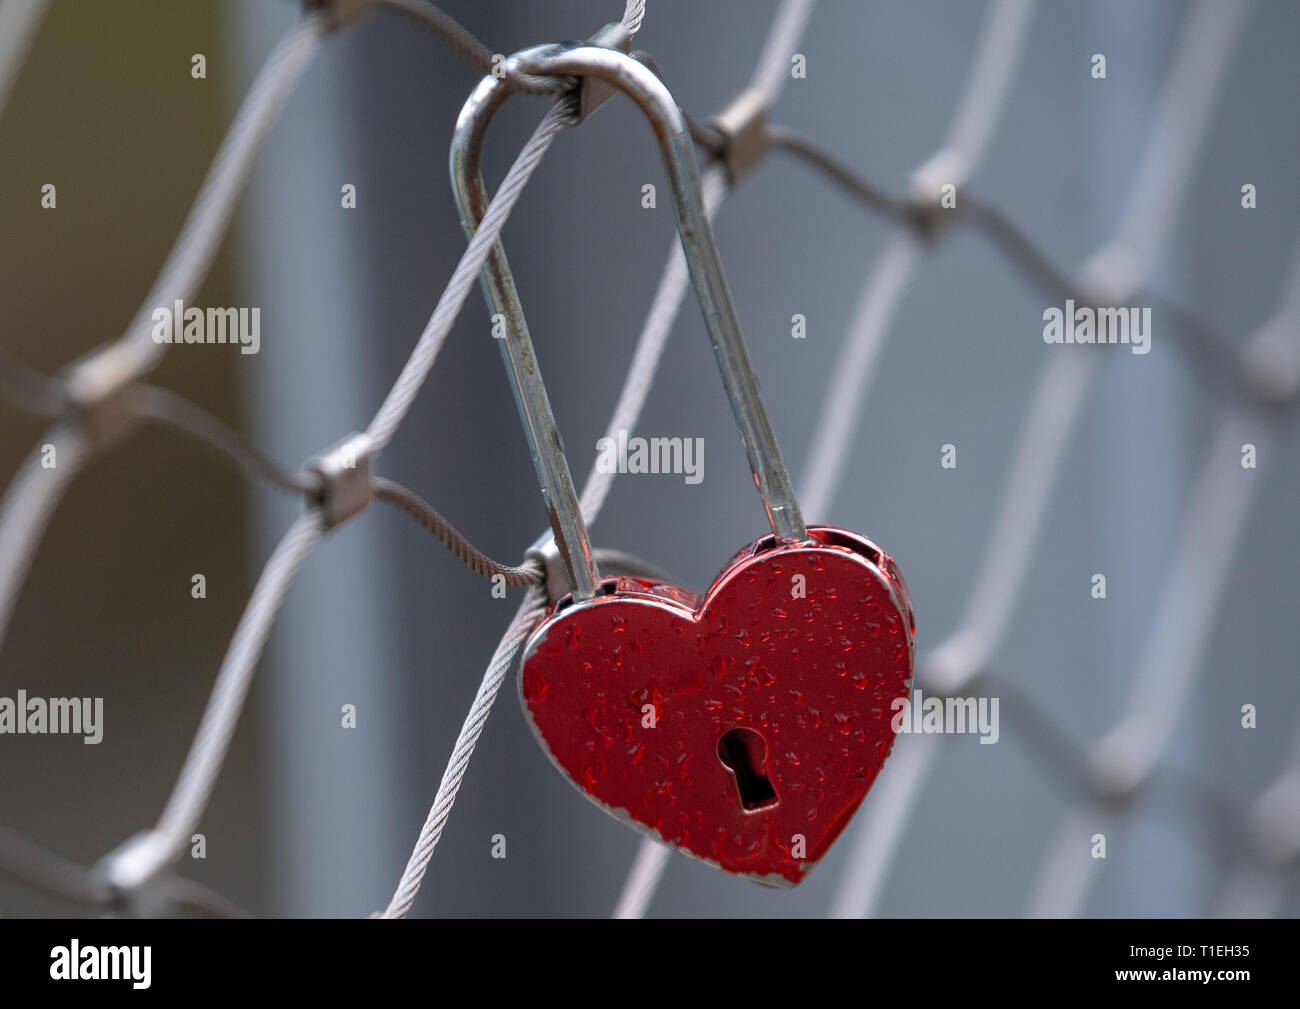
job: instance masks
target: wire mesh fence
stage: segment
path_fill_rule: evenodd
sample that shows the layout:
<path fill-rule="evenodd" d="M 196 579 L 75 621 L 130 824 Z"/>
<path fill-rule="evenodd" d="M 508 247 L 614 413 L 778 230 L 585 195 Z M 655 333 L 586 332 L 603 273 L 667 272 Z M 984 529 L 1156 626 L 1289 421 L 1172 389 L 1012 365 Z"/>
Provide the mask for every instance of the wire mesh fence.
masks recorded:
<path fill-rule="evenodd" d="M 955 627 L 920 655 L 916 685 L 931 698 L 1000 695 L 1007 734 L 1021 737 L 1067 803 L 1066 813 L 1033 874 L 1025 914 L 1080 915 L 1107 861 L 1095 851 L 1141 816 L 1154 782 L 1170 779 L 1191 796 L 1192 816 L 1233 823 L 1218 911 L 1252 915 L 1278 914 L 1300 850 L 1300 763 L 1293 759 L 1249 801 L 1228 799 L 1170 762 L 1169 751 L 1202 667 L 1267 468 L 1279 464 L 1300 386 L 1300 244 L 1266 318 L 1228 337 L 1151 285 L 1187 205 L 1189 191 L 1254 5 L 1244 0 L 1198 0 L 1185 6 L 1123 209 L 1109 238 L 1076 270 L 1063 270 L 1004 210 L 980 198 L 976 177 L 998 134 L 1013 88 L 1029 86 L 1020 73 L 1039 5 L 1031 0 L 990 0 L 974 40 L 967 76 L 943 142 L 898 194 L 874 183 L 869 169 L 845 164 L 813 138 L 770 121 L 782 90 L 798 79 L 801 41 L 815 10 L 811 0 L 779 3 L 746 92 L 757 96 L 759 151 L 739 159 L 740 133 L 690 120 L 701 158 L 704 203 L 711 216 L 763 158 L 790 156 L 881 216 L 896 230 L 866 273 L 820 405 L 798 495 L 806 513 L 829 513 L 853 465 L 855 439 L 908 291 L 954 235 L 968 231 L 986 243 L 1048 304 L 1091 305 L 1101 312 L 1148 304 L 1218 413 L 1187 500 L 1178 506 L 1176 544 L 1120 717 L 1093 744 L 1070 743 L 1063 714 L 1020 693 L 998 673 L 1015 619 L 1090 394 L 1109 366 L 1093 346 L 1055 346 L 1028 392 L 971 585 Z M 152 289 L 123 336 L 50 378 L 7 358 L 0 375 L 7 400 L 52 422 L 10 483 L 0 508 L 0 644 L 49 519 L 84 467 L 127 443 L 140 419 L 176 428 L 255 476 L 307 502 L 263 568 L 229 644 L 188 754 L 158 821 L 91 867 L 77 866 L 9 830 L 0 835 L 0 869 L 91 910 L 152 914 L 187 910 L 233 915 L 239 908 L 176 873 L 218 779 L 268 634 L 297 571 L 317 543 L 375 499 L 396 506 L 444 542 L 476 572 L 528 588 L 483 676 L 404 871 L 381 917 L 411 913 L 491 709 L 529 631 L 545 610 L 544 571 L 533 561 L 501 565 L 480 553 L 419 495 L 372 471 L 371 464 L 405 419 L 528 181 L 558 134 L 574 125 L 578 81 L 507 75 L 508 88 L 555 102 L 507 171 L 398 378 L 368 427 L 297 472 L 277 464 L 202 408 L 147 382 L 167 347 L 151 337 L 156 306 L 190 301 L 213 262 L 261 145 L 318 48 L 365 17 L 400 16 L 433 33 L 479 70 L 492 74 L 505 64 L 436 7 L 413 0 L 379 2 L 308 4 L 300 22 L 280 41 L 247 94 Z M 905 734 L 841 846 L 846 852 L 826 914 L 848 918 L 874 914 L 945 742 L 943 735 Z M 684 256 L 672 246 L 605 435 L 636 429 L 689 285 Z M 646 915 L 672 860 L 669 848 L 643 841 L 613 911 L 620 918 Z M 0 100 L 37 32 L 43 3 L 5 0 Z M 596 520 L 616 475 L 593 464 L 580 498 L 585 519 Z M 622 26 L 635 36 L 646 5 L 628 3 Z M 767 380 L 768 396 L 781 397 L 781 382 Z"/>

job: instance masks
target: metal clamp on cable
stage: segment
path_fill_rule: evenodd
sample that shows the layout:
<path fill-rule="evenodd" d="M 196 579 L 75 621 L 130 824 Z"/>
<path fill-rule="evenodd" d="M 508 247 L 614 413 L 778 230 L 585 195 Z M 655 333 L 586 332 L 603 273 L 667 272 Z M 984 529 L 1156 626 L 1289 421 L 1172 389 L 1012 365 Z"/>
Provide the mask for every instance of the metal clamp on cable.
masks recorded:
<path fill-rule="evenodd" d="M 961 192 L 969 176 L 969 168 L 964 157 L 952 150 L 944 148 L 940 150 L 913 172 L 909 185 L 909 206 L 914 224 L 922 237 L 931 238 L 942 228 L 954 222 L 965 208 Z M 951 194 L 952 203 L 944 202 L 950 190 Z"/>
<path fill-rule="evenodd" d="M 164 900 L 159 882 L 161 870 L 171 862 L 171 853 L 166 837 L 155 831 L 149 830 L 134 835 L 101 859 L 96 868 L 110 889 L 115 902 L 122 904 L 128 913 L 149 917 L 155 916 L 163 910 Z"/>
<path fill-rule="evenodd" d="M 525 559 L 538 561 L 541 566 L 549 603 L 553 605 L 570 591 L 563 558 L 560 552 L 553 532 L 548 530 L 525 551 Z"/>
<path fill-rule="evenodd" d="M 126 358 L 115 345 L 106 345 L 75 361 L 64 370 L 61 376 L 69 408 L 95 447 L 102 447 L 120 438 L 130 426 L 134 418 L 127 402 L 128 395 L 138 379 L 137 371 L 129 366 Z"/>
<path fill-rule="evenodd" d="M 370 503 L 372 496 L 371 475 L 374 444 L 365 433 L 353 433 L 319 455 L 308 461 L 304 468 L 320 477 L 319 502 L 323 508 L 327 528 L 331 528 L 361 511 Z"/>
<path fill-rule="evenodd" d="M 1270 865 L 1283 869 L 1300 859 L 1300 772 L 1292 772 L 1265 789 L 1256 800 L 1248 817 L 1251 838 L 1258 855 Z"/>
<path fill-rule="evenodd" d="M 1241 355 L 1240 380 L 1252 398 L 1263 404 L 1277 406 L 1287 403 L 1300 392 L 1300 341 L 1296 340 L 1295 323 L 1282 314 L 1272 320 L 1246 345 Z"/>
<path fill-rule="evenodd" d="M 1105 307 L 1125 304 L 1133 293 L 1133 286 L 1129 278 L 1141 275 L 1142 267 L 1134 250 L 1121 239 L 1109 243 L 1093 254 L 1082 266 L 1079 273 L 1078 296 L 1081 302 Z"/>
<path fill-rule="evenodd" d="M 767 149 L 766 119 L 767 103 L 763 93 L 753 89 L 745 89 L 709 124 L 723 136 L 725 143 L 723 159 L 732 186 L 761 160 Z"/>
<path fill-rule="evenodd" d="M 1148 780 L 1157 760 L 1157 755 L 1150 746 L 1154 732 L 1136 722 L 1117 726 L 1097 742 L 1087 761 L 1087 782 L 1095 799 L 1102 803 L 1119 808 L 1130 802 L 1144 783 Z"/>
<path fill-rule="evenodd" d="M 612 97 L 617 90 L 615 86 L 599 78 L 592 76 L 582 77 L 579 93 L 579 102 L 575 125 L 582 122 Z M 591 45 L 616 50 L 628 55 L 632 37 L 622 23 L 612 22 L 599 29 L 588 41 Z"/>
<path fill-rule="evenodd" d="M 303 0 L 304 13 L 320 12 L 326 19 L 329 30 L 335 30 L 358 20 L 368 14 L 374 5 L 375 0 Z"/>

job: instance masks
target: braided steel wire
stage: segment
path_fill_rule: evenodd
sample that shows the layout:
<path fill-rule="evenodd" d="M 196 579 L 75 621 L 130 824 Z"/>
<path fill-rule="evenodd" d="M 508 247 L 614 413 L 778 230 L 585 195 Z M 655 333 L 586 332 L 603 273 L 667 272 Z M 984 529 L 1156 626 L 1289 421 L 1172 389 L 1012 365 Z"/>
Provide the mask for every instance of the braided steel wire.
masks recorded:
<path fill-rule="evenodd" d="M 965 196 L 962 212 L 946 219 L 925 202 L 940 182 L 965 187 L 995 137 L 1035 8 L 1034 0 L 992 0 L 975 44 L 975 57 L 945 142 L 913 175 L 911 194 L 896 198 L 791 129 L 768 125 L 766 144 L 799 157 L 901 228 L 866 277 L 824 403 L 800 496 L 810 514 L 828 510 L 844 477 L 861 411 L 904 293 L 920 271 L 937 234 L 967 225 L 990 236 L 1026 280 L 1060 292 L 1080 292 L 1112 306 L 1139 292 L 1160 301 L 1145 285 L 1167 242 L 1250 4 L 1247 0 L 1197 0 L 1187 15 L 1125 213 L 1110 241 L 1072 275 L 1058 269 L 997 207 Z M 1101 866 L 1078 856 L 1078 838 L 1127 814 L 1123 802 L 1158 772 L 1209 638 L 1237 545 L 1246 534 L 1259 480 L 1224 482 L 1244 442 L 1269 447 L 1300 384 L 1300 254 L 1298 249 L 1276 310 L 1237 356 L 1190 313 L 1165 303 L 1205 383 L 1233 388 L 1192 491 L 1161 605 L 1122 717 L 1093 747 L 1077 752 L 1062 744 L 1032 704 L 1013 704 L 1011 721 L 1074 803 L 1040 865 L 1027 912 L 1055 916 L 1080 914 Z M 257 152 L 321 41 L 340 25 L 314 6 L 277 46 L 242 105 L 154 285 L 123 336 L 105 350 L 132 379 L 123 399 L 127 413 L 183 431 L 259 478 L 307 498 L 307 508 L 271 555 L 237 627 L 175 788 L 153 832 L 154 874 L 163 874 L 199 820 L 219 774 L 261 651 L 294 575 L 327 529 L 316 476 L 282 468 L 198 406 L 142 380 L 163 353 L 149 338 L 149 311 L 193 293 L 212 263 Z M 1006 637 L 1081 411 L 1101 369 L 1076 349 L 1053 357 L 1030 392 L 977 575 L 958 625 L 918 666 L 918 682 L 940 696 L 991 683 L 994 659 Z M 106 447 L 69 401 L 67 385 L 0 357 L 0 391 L 16 405 L 56 422 L 19 470 L 0 505 L 0 646 L 20 588 L 56 504 L 89 458 Z M 369 493 L 414 518 L 475 573 L 529 588 L 487 667 L 401 880 L 382 917 L 409 914 L 499 689 L 547 601 L 540 564 L 502 565 L 473 547 L 432 505 L 394 481 L 375 475 Z M 557 99 L 509 171 L 395 384 L 366 431 L 378 451 L 396 435 L 532 171 L 572 116 L 573 80 L 519 77 L 514 89 Z M 902 739 L 847 842 L 851 849 L 830 914 L 849 918 L 873 913 L 941 743 Z M 1300 744 L 1248 811 L 1248 843 L 1237 852 L 1221 897 L 1224 914 L 1275 914 L 1278 885 L 1300 854 Z M 673 245 L 608 427 L 630 431 L 639 417 L 688 286 L 684 257 Z M 100 871 L 75 865 L 0 827 L 0 869 L 52 894 L 93 907 L 112 907 L 114 898 Z M 811 0 L 785 0 L 779 7 L 750 86 L 771 106 L 788 76 L 787 63 L 814 9 Z M 31 0 L 8 0 L 1 8 L 0 108 L 45 5 Z M 669 862 L 669 848 L 643 840 L 614 913 L 620 918 L 645 915 Z M 419 0 L 379 0 L 429 27 L 478 70 L 491 71 L 492 51 L 441 11 Z M 168 879 L 171 906 L 234 916 L 242 911 L 188 880 Z M 585 520 L 595 521 L 615 476 L 593 466 L 580 499 Z M 735 181 L 715 162 L 701 176 L 710 217 Z M 692 134 L 719 163 L 727 154 L 717 129 L 692 122 Z M 622 26 L 634 35 L 645 15 L 645 3 L 628 0 Z M 57 452 L 57 468 L 40 466 L 47 445 Z"/>

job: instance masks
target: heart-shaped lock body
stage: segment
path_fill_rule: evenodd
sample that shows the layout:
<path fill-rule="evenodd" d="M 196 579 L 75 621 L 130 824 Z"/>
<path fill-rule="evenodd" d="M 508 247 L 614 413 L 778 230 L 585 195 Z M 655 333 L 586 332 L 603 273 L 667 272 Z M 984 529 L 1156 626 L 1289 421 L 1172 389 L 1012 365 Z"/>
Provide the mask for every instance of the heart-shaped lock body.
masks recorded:
<path fill-rule="evenodd" d="M 655 838 L 724 869 L 772 885 L 795 885 L 818 862 L 857 810 L 892 747 L 895 701 L 908 696 L 912 676 L 914 623 L 906 587 L 892 560 L 866 539 L 841 529 L 812 527 L 808 544 L 784 544 L 767 535 L 736 555 L 701 599 L 681 589 L 640 579 L 606 579 L 598 596 L 582 603 L 565 596 L 529 640 L 520 674 L 520 696 L 533 729 L 550 757 L 591 801 Z"/>

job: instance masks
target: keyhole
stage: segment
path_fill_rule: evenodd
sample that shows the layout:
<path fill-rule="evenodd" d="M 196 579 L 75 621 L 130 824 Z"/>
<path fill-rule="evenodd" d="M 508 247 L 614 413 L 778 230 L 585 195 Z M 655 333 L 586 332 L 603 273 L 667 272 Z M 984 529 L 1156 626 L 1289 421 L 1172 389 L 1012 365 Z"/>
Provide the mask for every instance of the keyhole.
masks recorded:
<path fill-rule="evenodd" d="M 743 809 L 747 812 L 754 812 L 774 806 L 779 802 L 771 782 L 765 773 L 766 743 L 760 734 L 747 728 L 732 728 L 719 739 L 717 750 L 720 761 L 734 777 Z"/>

